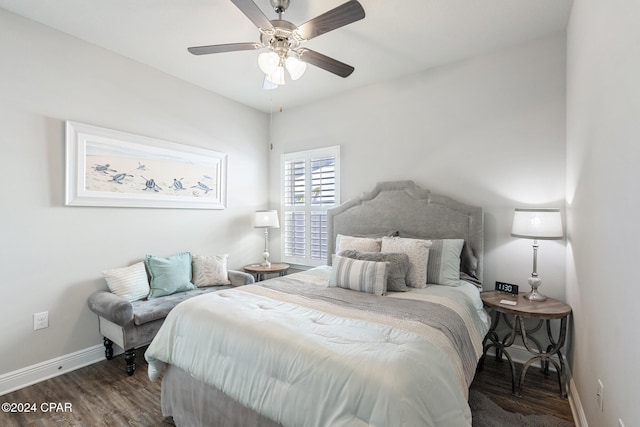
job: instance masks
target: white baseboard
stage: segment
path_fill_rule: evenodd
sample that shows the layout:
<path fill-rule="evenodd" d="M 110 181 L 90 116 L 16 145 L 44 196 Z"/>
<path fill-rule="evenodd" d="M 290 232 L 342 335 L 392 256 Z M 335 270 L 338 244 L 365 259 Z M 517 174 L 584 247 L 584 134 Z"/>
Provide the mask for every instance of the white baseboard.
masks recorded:
<path fill-rule="evenodd" d="M 52 359 L 11 372 L 6 374 L 0 375 L 0 396 L 59 375 L 84 367 L 105 359 L 104 349 L 104 345 L 97 345 L 92 347 Z M 114 356 L 118 353 L 114 345 Z"/>
<path fill-rule="evenodd" d="M 569 368 L 567 368 L 569 375 L 570 379 L 568 383 L 569 391 L 568 390 L 569 398 L 569 402 L 571 407 L 572 413 L 576 427 L 588 427 L 588 423 L 586 417 L 576 386 Z"/>

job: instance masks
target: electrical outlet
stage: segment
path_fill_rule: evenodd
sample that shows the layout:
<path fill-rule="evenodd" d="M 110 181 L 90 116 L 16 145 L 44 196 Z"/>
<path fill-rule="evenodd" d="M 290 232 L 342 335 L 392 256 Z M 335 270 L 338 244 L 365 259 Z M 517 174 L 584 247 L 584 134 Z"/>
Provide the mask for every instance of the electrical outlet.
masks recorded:
<path fill-rule="evenodd" d="M 49 326 L 48 317 L 48 311 L 43 312 L 35 313 L 34 313 L 33 317 L 34 327 L 34 331 L 37 330 L 41 329 L 46 328 Z"/>
<path fill-rule="evenodd" d="M 601 411 L 603 411 L 603 396 L 604 386 L 601 380 L 599 378 L 597 382 L 597 386 L 596 397 L 598 406 Z"/>

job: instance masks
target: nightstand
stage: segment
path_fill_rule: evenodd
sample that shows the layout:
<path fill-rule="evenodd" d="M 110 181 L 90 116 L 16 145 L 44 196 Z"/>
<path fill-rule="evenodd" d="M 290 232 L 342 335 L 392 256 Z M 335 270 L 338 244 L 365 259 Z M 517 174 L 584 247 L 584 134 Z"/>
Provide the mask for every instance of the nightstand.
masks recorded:
<path fill-rule="evenodd" d="M 261 281 L 265 279 L 265 275 L 271 273 L 278 273 L 278 276 L 285 276 L 290 268 L 290 265 L 285 263 L 271 263 L 271 265 L 269 266 L 258 264 L 253 264 L 245 266 L 244 269 L 247 272 L 252 273 L 256 275 L 256 281 Z"/>
<path fill-rule="evenodd" d="M 494 346 L 496 353 L 496 359 L 501 358 L 503 354 L 508 360 L 511 368 L 512 388 L 512 393 L 519 396 L 523 387 L 527 370 L 533 362 L 540 361 L 544 373 L 548 373 L 549 363 L 553 364 L 557 371 L 561 397 L 566 397 L 566 370 L 561 350 L 565 343 L 567 328 L 568 318 L 572 311 L 571 306 L 549 297 L 546 301 L 531 301 L 525 298 L 523 293 L 512 295 L 497 291 L 489 291 L 480 293 L 484 306 L 493 309 L 492 324 L 483 341 L 483 353 L 477 369 L 482 369 L 487 350 Z M 523 366 L 517 389 L 515 380 L 516 376 L 515 366 L 512 359 L 507 350 L 513 343 L 519 333 L 522 337 L 523 343 L 527 350 L 533 355 Z M 527 335 L 540 329 L 543 323 L 546 323 L 546 331 L 550 343 L 544 352 L 540 345 L 534 338 Z M 510 332 L 500 340 L 496 331 L 501 316 L 510 328 Z M 554 339 L 551 329 L 551 323 L 552 319 L 560 319 L 560 328 L 558 340 Z M 527 330 L 525 326 L 525 318 L 539 319 L 538 325 L 532 329 Z M 504 300 L 515 301 L 517 305 L 508 305 L 500 302 Z M 514 315 L 511 322 L 507 319 L 506 314 Z M 534 342 L 537 348 L 533 348 L 529 341 Z"/>

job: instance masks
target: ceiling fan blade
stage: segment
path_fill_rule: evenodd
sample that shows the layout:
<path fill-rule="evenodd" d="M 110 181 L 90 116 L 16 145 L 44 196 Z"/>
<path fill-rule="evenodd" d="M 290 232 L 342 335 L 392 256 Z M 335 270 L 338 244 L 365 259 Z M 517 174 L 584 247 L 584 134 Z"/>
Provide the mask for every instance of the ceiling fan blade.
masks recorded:
<path fill-rule="evenodd" d="M 224 44 L 204 46 L 193 47 L 189 47 L 188 51 L 194 55 L 200 55 L 218 53 L 237 51 L 252 50 L 258 49 L 262 47 L 261 43 L 250 42 L 248 43 L 238 43 Z"/>
<path fill-rule="evenodd" d="M 237 7 L 253 22 L 255 26 L 261 29 L 272 29 L 273 27 L 270 20 L 266 17 L 260 8 L 251 0 L 231 0 L 233 4 Z"/>
<path fill-rule="evenodd" d="M 298 32 L 304 39 L 308 40 L 323 34 L 354 22 L 365 18 L 365 12 L 361 4 L 356 0 L 351 0 L 333 9 L 306 22 L 298 27 Z"/>
<path fill-rule="evenodd" d="M 349 65 L 309 49 L 301 48 L 297 50 L 300 60 L 307 63 L 323 69 L 339 76 L 345 78 L 352 74 L 355 68 Z"/>

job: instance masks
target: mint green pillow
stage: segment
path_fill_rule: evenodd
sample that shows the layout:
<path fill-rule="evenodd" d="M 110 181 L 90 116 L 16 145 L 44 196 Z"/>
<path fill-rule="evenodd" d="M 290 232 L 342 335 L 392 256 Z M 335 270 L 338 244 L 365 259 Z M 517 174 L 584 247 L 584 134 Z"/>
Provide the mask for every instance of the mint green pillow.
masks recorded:
<path fill-rule="evenodd" d="M 146 264 L 150 277 L 150 292 L 147 299 L 150 299 L 173 294 L 173 293 L 196 289 L 195 285 L 191 283 L 192 273 L 191 266 L 192 258 L 190 252 L 184 252 L 172 256 L 168 258 L 159 257 L 151 255 L 146 255 Z"/>

